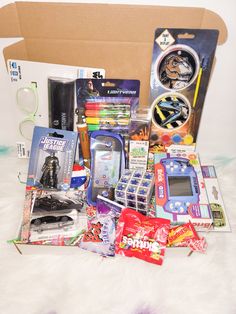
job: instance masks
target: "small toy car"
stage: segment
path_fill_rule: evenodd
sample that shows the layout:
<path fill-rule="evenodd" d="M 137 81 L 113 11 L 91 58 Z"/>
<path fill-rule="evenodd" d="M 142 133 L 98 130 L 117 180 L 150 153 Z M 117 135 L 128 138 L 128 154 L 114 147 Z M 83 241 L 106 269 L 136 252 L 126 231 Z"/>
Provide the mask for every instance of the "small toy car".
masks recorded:
<path fill-rule="evenodd" d="M 44 230 L 56 229 L 60 228 L 58 229 L 64 228 L 62 229 L 66 230 L 68 226 L 73 225 L 74 223 L 73 219 L 69 216 L 65 215 L 61 216 L 49 216 L 39 217 L 31 220 L 31 229 L 32 227 L 34 231 L 41 232 Z"/>
<path fill-rule="evenodd" d="M 68 199 L 59 199 L 52 196 L 54 195 L 48 195 L 43 197 L 37 198 L 35 199 L 33 211 L 35 212 L 40 211 L 45 211 L 49 212 L 58 211 L 64 211 L 69 212 L 73 209 L 75 209 L 79 210 L 83 207 L 83 203 L 84 202 L 80 201 L 78 203 Z"/>

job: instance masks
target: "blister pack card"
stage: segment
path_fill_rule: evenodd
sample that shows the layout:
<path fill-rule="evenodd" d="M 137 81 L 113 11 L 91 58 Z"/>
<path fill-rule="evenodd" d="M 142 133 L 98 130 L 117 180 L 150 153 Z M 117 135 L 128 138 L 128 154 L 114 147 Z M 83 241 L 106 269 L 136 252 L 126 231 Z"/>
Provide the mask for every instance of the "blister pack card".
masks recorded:
<path fill-rule="evenodd" d="M 178 225 L 191 221 L 197 231 L 205 231 L 211 228 L 213 220 L 208 200 L 203 177 L 199 157 L 197 153 L 177 150 L 167 153 L 161 152 L 154 154 L 155 193 L 156 217 L 166 218 L 171 220 L 171 224 Z"/>
<path fill-rule="evenodd" d="M 131 118 L 130 124 L 129 139 L 129 169 L 133 169 L 146 170 L 147 168 L 148 154 L 149 148 L 150 126 L 151 122 L 150 119 L 149 108 L 138 108 L 135 113 Z"/>
<path fill-rule="evenodd" d="M 71 178 L 77 140 L 77 133 L 72 131 L 59 130 L 41 127 L 35 127 L 34 131 L 29 164 L 27 180 L 27 189 L 32 189 L 36 188 L 52 190 L 67 190 L 70 188 Z"/>
<path fill-rule="evenodd" d="M 87 230 L 87 217 L 85 209 L 85 201 L 81 196 L 81 191 L 72 190 L 64 191 L 53 191 L 37 189 L 30 190 L 27 190 L 26 193 L 24 205 L 23 218 L 21 230 L 21 241 L 27 243 L 34 243 L 38 241 L 43 241 L 43 244 L 55 244 L 58 237 L 68 238 L 69 239 L 74 237 L 81 232 Z"/>
<path fill-rule="evenodd" d="M 218 30 L 204 29 L 166 29 L 160 28 L 155 31 L 150 84 L 150 101 L 152 120 L 150 143 L 150 152 L 160 151 L 173 144 L 190 145 L 194 145 L 196 142 L 199 125 L 209 80 L 218 37 Z"/>
<path fill-rule="evenodd" d="M 80 114 L 84 115 L 89 131 L 102 130 L 109 130 L 117 133 L 128 134 L 130 118 L 138 105 L 139 97 L 140 81 L 136 80 L 103 79 L 98 80 L 94 79 L 77 79 L 76 83 L 77 101 L 77 108 Z"/>
<path fill-rule="evenodd" d="M 230 232 L 231 230 L 230 224 L 227 215 L 226 207 L 225 206 L 219 184 L 215 167 L 212 165 L 205 165 L 201 167 L 204 180 L 204 182 L 207 193 L 209 204 L 212 213 L 213 219 L 213 231 L 222 232 Z"/>
<path fill-rule="evenodd" d="M 9 76 L 11 83 L 11 92 L 15 97 L 15 103 L 14 120 L 18 128 L 16 140 L 17 152 L 18 158 L 30 158 L 30 149 L 32 141 L 33 130 L 36 125 L 45 127 L 49 126 L 53 128 L 73 130 L 73 124 L 74 103 L 72 104 L 73 95 L 63 88 L 63 84 L 51 93 L 48 90 L 48 77 L 55 77 L 67 80 L 76 80 L 76 78 L 92 78 L 97 79 L 105 77 L 105 69 L 85 67 L 71 66 L 63 64 L 57 64 L 14 59 L 8 59 L 7 64 Z M 69 107 L 68 102 L 73 106 Z M 53 104 L 50 102 L 54 99 Z"/>
<path fill-rule="evenodd" d="M 114 199 L 114 190 L 116 185 L 125 166 L 125 161 L 124 142 L 122 136 L 108 131 L 94 131 L 91 135 L 90 139 L 91 155 L 91 168 L 90 179 L 87 191 L 87 200 L 89 205 L 96 205 L 97 197 L 99 194 L 110 199 Z"/>

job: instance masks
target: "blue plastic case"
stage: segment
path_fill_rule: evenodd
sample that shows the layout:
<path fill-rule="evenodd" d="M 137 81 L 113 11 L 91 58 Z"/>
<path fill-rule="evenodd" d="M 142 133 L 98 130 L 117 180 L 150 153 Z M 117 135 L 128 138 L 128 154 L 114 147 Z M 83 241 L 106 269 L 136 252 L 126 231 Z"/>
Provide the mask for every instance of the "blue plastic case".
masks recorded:
<path fill-rule="evenodd" d="M 91 169 L 90 180 L 87 192 L 87 200 L 90 205 L 96 205 L 97 196 L 98 194 L 110 199 L 114 199 L 114 190 L 117 183 L 118 182 L 122 172 L 125 168 L 125 160 L 124 141 L 121 135 L 115 134 L 111 132 L 107 131 L 99 131 L 101 130 L 92 132 L 90 139 L 91 155 Z"/>

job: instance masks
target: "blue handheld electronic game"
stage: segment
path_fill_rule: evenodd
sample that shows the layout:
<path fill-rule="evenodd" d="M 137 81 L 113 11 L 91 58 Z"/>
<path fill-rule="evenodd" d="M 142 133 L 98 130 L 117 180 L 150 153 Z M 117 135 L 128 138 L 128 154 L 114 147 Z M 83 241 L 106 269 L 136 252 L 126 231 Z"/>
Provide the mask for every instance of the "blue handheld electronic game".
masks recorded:
<path fill-rule="evenodd" d="M 177 221 L 177 215 L 185 215 L 189 214 L 188 209 L 190 205 L 199 203 L 199 196 L 200 192 L 197 175 L 193 167 L 190 163 L 188 159 L 185 158 L 175 157 L 161 159 L 159 165 L 155 168 L 156 178 L 156 200 L 158 204 L 163 206 L 164 211 L 173 214 L 173 221 Z"/>

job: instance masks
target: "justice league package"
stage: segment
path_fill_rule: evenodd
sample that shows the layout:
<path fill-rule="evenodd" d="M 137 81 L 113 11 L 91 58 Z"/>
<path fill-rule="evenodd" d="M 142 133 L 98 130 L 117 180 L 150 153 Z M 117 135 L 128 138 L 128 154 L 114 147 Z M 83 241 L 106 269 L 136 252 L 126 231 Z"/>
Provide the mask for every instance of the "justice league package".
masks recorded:
<path fill-rule="evenodd" d="M 72 170 L 77 142 L 77 132 L 40 127 L 35 127 L 33 137 L 28 171 L 27 184 L 27 189 L 37 188 L 53 190 L 68 190 L 70 186 Z"/>
<path fill-rule="evenodd" d="M 191 145 L 195 145 L 201 116 L 201 115 L 211 72 L 218 36 L 218 30 L 206 29 L 169 29 L 159 28 L 155 32 L 151 70 L 150 87 L 150 103 L 152 120 L 150 142 L 150 152 L 161 151 L 172 144 Z"/>
<path fill-rule="evenodd" d="M 21 230 L 21 240 L 24 242 L 32 242 L 44 240 L 54 239 L 58 236 L 69 237 L 74 236 L 82 222 L 83 228 L 85 225 L 84 218 L 86 215 L 81 212 L 84 204 L 81 200 L 80 195 L 76 195 L 77 191 L 70 191 L 72 170 L 77 142 L 77 133 L 71 131 L 59 130 L 36 126 L 34 130 L 29 165 L 26 186 L 26 191 L 24 207 L 23 220 Z"/>

